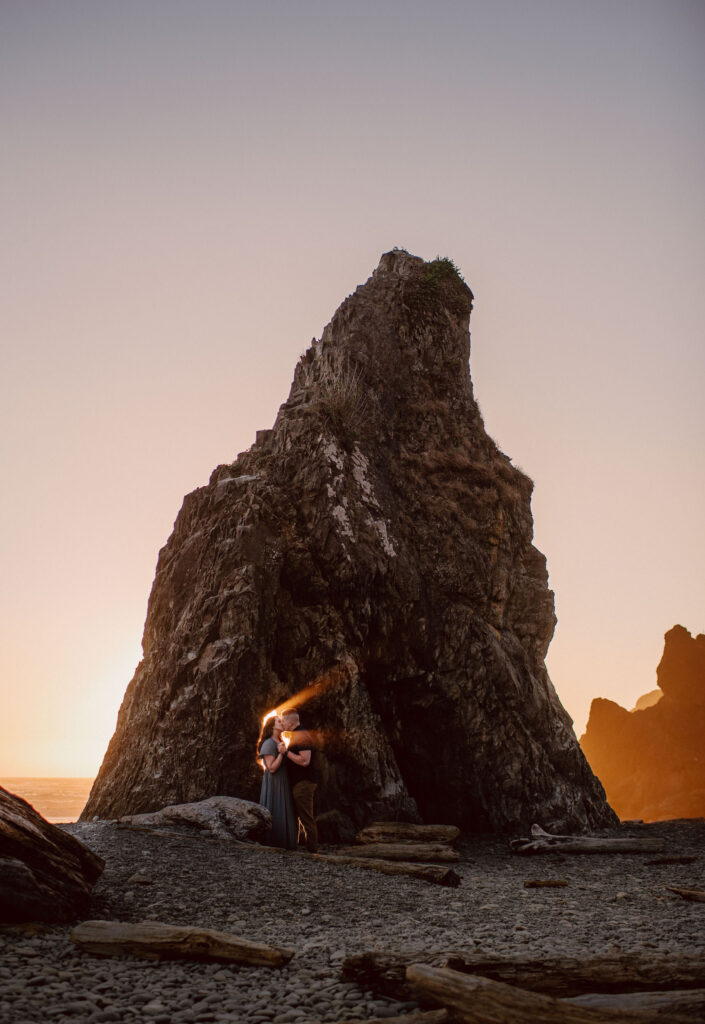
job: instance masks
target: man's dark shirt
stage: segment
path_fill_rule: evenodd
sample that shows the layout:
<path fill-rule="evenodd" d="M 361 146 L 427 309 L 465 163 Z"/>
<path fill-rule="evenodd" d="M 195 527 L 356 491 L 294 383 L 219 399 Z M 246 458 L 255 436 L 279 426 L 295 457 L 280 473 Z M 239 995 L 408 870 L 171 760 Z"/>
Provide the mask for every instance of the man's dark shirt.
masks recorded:
<path fill-rule="evenodd" d="M 292 789 L 300 781 L 317 782 L 317 776 L 314 762 L 315 758 L 315 751 L 313 747 L 313 740 L 308 730 L 304 729 L 300 726 L 292 733 L 288 751 L 297 754 L 307 750 L 311 751 L 311 759 L 308 766 L 299 765 L 287 757 L 287 773 Z"/>

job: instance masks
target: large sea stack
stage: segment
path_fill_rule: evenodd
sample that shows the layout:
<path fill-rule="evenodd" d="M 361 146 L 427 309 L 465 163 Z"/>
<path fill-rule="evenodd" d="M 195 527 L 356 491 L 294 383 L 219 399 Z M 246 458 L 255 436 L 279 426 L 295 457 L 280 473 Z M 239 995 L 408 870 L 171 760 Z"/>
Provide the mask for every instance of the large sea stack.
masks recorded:
<path fill-rule="evenodd" d="M 449 259 L 426 261 L 397 249 L 384 255 L 370 279 L 345 301 L 296 366 L 292 389 L 271 430 L 258 432 L 256 443 L 233 463 L 216 468 L 208 484 L 186 496 L 171 536 L 159 556 L 143 637 L 143 657 L 124 697 L 116 730 L 82 817 L 112 817 L 223 794 L 257 799 L 261 775 L 253 756 L 262 715 L 288 702 L 297 704 L 320 740 L 318 809 L 347 816 L 356 827 L 380 818 L 454 823 L 471 830 L 510 830 L 537 822 L 560 829 L 605 826 L 617 821 L 584 758 L 543 663 L 556 621 L 544 556 L 532 546 L 531 482 L 497 447 L 485 430 L 469 374 L 469 318 L 473 296 Z"/>

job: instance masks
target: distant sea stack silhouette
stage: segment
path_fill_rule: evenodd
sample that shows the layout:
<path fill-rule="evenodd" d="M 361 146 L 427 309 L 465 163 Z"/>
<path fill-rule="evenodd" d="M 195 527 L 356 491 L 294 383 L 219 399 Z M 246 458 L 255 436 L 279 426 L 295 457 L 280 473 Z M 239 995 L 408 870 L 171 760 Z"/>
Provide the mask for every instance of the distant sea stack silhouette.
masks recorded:
<path fill-rule="evenodd" d="M 639 700 L 631 713 L 612 701 L 601 698 L 593 700 L 586 732 L 581 738 L 581 745 L 593 769 L 604 784 L 610 804 L 622 819 L 639 818 L 650 820 L 705 816 L 705 635 L 692 636 L 683 626 L 677 625 L 665 634 L 664 652 L 657 671 L 660 699 L 655 703 L 653 691 Z"/>
<path fill-rule="evenodd" d="M 143 657 L 128 687 L 111 742 L 82 817 L 114 817 L 222 794 L 257 799 L 262 775 L 253 758 L 261 718 L 273 708 L 295 702 L 320 740 L 318 810 L 358 827 L 378 818 L 455 823 L 469 830 L 507 830 L 539 823 L 564 829 L 603 826 L 617 821 L 582 753 L 543 663 L 556 621 L 544 556 L 532 546 L 531 482 L 497 447 L 485 431 L 469 375 L 469 317 L 474 297 L 449 259 L 425 261 L 398 249 L 384 255 L 370 279 L 347 298 L 296 366 L 292 389 L 271 430 L 258 431 L 256 443 L 186 498 L 158 562 L 143 636 Z"/>

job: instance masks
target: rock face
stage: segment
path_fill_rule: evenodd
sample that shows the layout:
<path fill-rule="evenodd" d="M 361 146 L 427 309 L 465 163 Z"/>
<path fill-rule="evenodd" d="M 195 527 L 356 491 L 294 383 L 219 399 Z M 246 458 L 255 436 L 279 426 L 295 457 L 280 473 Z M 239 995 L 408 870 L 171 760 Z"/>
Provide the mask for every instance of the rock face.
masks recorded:
<path fill-rule="evenodd" d="M 144 656 L 127 690 L 113 737 L 83 816 L 110 817 L 223 793 L 257 799 L 261 775 L 253 756 L 260 718 L 274 707 L 296 703 L 320 740 L 318 808 L 323 813 L 336 810 L 356 828 L 376 819 L 428 820 L 480 830 L 525 827 L 535 820 L 560 828 L 606 825 L 616 820 L 585 760 L 543 664 L 556 621 L 544 556 L 532 546 L 531 484 L 485 433 L 469 374 L 469 316 L 473 296 L 449 260 L 425 261 L 397 249 L 384 255 L 371 278 L 341 305 L 331 322 L 299 361 L 290 393 L 271 430 L 259 431 L 253 448 L 213 472 L 209 484 L 186 496 L 171 537 L 160 553 L 143 638 Z"/>
<path fill-rule="evenodd" d="M 77 839 L 48 822 L 25 801 L 0 787 L 0 922 L 44 921 L 61 922 L 74 920 L 88 910 L 92 887 L 103 870 L 104 862 Z"/>
<path fill-rule="evenodd" d="M 167 806 L 155 812 L 124 816 L 119 820 L 126 824 L 160 827 L 167 826 L 184 827 L 207 831 L 220 838 L 244 840 L 264 841 L 266 832 L 271 826 L 271 813 L 258 803 L 227 796 L 215 796 L 199 802 Z"/>
<path fill-rule="evenodd" d="M 644 707 L 641 699 L 631 713 L 610 700 L 600 698 L 593 700 L 586 732 L 580 742 L 593 769 L 604 784 L 610 803 L 622 819 L 664 820 L 672 818 L 705 816 L 705 635 L 701 634 L 694 638 L 683 626 L 677 625 L 666 634 L 663 656 L 657 670 L 657 677 L 661 699 Z"/>

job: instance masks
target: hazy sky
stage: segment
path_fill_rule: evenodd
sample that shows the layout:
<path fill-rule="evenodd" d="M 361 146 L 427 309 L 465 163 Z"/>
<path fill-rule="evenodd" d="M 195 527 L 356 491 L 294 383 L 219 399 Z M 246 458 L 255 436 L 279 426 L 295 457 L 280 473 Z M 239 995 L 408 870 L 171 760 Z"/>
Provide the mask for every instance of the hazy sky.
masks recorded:
<path fill-rule="evenodd" d="M 207 481 L 211 470 L 249 446 L 286 398 L 296 359 L 345 298 L 395 244 L 426 258 L 451 256 L 475 293 L 470 370 L 488 431 L 534 481 L 535 542 L 546 555 L 559 619 L 547 663 L 558 692 L 581 732 L 592 696 L 607 695 L 627 705 L 653 687 L 665 631 L 678 621 L 693 632 L 705 631 L 704 303 L 705 3 L 676 0 L 495 0 L 491 2 L 191 0 L 5 0 L 0 5 L 1 210 L 1 507 L 0 775 L 92 775 L 99 766 L 136 661 L 155 563 L 186 493 Z"/>

